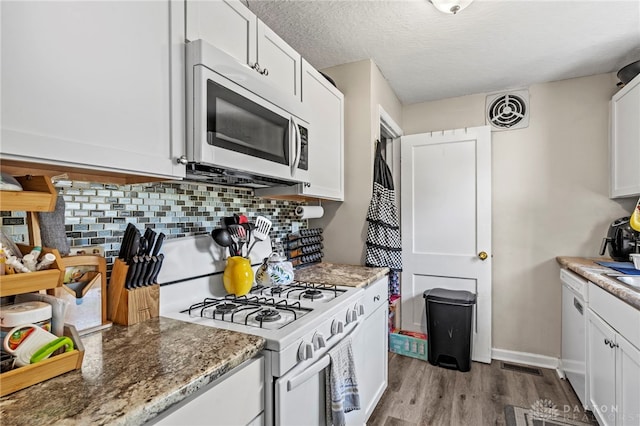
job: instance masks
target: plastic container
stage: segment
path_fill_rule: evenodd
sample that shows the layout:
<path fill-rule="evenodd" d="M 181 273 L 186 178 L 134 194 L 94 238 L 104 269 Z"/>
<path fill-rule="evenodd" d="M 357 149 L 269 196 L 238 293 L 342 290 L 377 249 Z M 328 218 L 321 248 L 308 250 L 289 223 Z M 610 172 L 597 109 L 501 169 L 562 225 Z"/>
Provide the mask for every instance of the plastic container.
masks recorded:
<path fill-rule="evenodd" d="M 3 306 L 0 309 L 0 341 L 3 341 L 6 335 L 15 327 L 27 324 L 33 324 L 37 325 L 46 331 L 51 331 L 52 308 L 50 304 L 38 301 L 30 301 L 11 305 Z M 15 349 L 29 334 L 31 330 L 17 330 L 10 339 L 9 344 L 12 349 Z"/>
<path fill-rule="evenodd" d="M 427 335 L 420 333 L 414 333 L 405 331 L 393 330 L 389 335 L 389 349 L 390 351 L 401 355 L 420 359 L 424 361 L 428 361 L 428 344 Z"/>
<path fill-rule="evenodd" d="M 431 364 L 452 369 L 457 369 L 463 372 L 470 371 L 471 365 L 473 308 L 476 302 L 476 295 L 470 292 L 435 288 L 424 292 L 423 297 L 425 298 L 428 341 L 428 359 Z"/>

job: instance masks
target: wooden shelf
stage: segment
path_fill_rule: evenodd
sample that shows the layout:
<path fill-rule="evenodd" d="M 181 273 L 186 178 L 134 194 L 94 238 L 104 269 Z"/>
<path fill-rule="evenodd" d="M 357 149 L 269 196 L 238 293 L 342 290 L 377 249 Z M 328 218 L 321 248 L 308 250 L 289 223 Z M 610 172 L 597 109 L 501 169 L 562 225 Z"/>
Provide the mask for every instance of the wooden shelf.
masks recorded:
<path fill-rule="evenodd" d="M 57 193 L 51 182 L 50 178 L 46 176 L 22 176 L 16 178 L 23 187 L 23 191 L 0 191 L 0 211 L 20 211 L 43 212 L 50 212 L 55 209 Z"/>
<path fill-rule="evenodd" d="M 84 354 L 84 347 L 80 338 L 77 332 L 73 326 L 67 324 L 64 328 L 64 335 L 70 337 L 74 344 L 75 350 L 52 356 L 40 362 L 21 367 L 15 368 L 0 375 L 0 382 L 2 385 L 0 388 L 0 397 L 7 395 L 35 384 L 74 370 L 80 369 L 81 367 Z"/>
<path fill-rule="evenodd" d="M 60 255 L 58 251 L 54 249 L 42 248 L 42 254 L 48 253 L 52 253 L 56 258 L 48 270 L 26 273 L 20 273 L 0 276 L 0 297 L 43 290 L 51 289 L 61 285 L 63 276 L 62 264 Z M 33 246 L 19 245 L 18 246 L 23 254 L 27 254 L 32 250 Z"/>

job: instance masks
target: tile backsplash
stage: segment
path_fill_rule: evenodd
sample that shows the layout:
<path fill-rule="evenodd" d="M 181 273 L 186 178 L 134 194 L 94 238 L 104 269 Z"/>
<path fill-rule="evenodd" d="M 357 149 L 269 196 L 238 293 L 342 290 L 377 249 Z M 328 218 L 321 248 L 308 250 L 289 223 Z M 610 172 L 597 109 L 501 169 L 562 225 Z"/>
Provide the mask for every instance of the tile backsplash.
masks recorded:
<path fill-rule="evenodd" d="M 146 226 L 166 234 L 167 238 L 173 238 L 208 233 L 214 228 L 220 226 L 222 217 L 243 213 L 252 221 L 260 214 L 274 222 L 270 235 L 274 241 L 284 238 L 291 230 L 291 222 L 296 221 L 301 229 L 308 227 L 307 221 L 298 219 L 294 214 L 295 208 L 302 204 L 297 202 L 262 199 L 255 197 L 251 189 L 227 187 L 200 183 L 166 182 L 145 184 L 117 185 L 77 181 L 61 181 L 57 183 L 59 193 L 65 198 L 65 225 L 67 237 L 72 248 L 91 246 L 103 247 L 109 269 L 117 256 L 124 231 L 129 221 L 143 231 Z M 27 241 L 28 235 L 24 212 L 2 212 L 2 230 L 16 241 Z"/>

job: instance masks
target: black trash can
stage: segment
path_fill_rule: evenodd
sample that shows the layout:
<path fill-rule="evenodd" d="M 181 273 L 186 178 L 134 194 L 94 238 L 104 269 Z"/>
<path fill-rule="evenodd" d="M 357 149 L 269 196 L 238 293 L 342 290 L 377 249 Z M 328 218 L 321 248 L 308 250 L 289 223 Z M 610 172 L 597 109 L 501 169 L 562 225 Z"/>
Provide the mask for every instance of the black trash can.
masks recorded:
<path fill-rule="evenodd" d="M 428 359 L 431 364 L 452 369 L 457 369 L 463 372 L 469 371 L 471 366 L 473 308 L 476 303 L 476 295 L 471 292 L 436 288 L 423 292 L 424 299 L 425 297 L 428 346 Z"/>

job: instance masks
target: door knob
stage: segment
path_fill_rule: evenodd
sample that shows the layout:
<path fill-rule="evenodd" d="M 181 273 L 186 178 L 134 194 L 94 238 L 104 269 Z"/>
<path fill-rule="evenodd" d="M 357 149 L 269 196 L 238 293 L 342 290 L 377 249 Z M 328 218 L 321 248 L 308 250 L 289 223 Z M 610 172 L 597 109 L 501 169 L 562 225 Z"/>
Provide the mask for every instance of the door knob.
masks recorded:
<path fill-rule="evenodd" d="M 484 251 L 480 251 L 482 252 L 478 253 L 478 257 L 483 261 L 487 259 L 488 258 L 488 254 Z"/>

